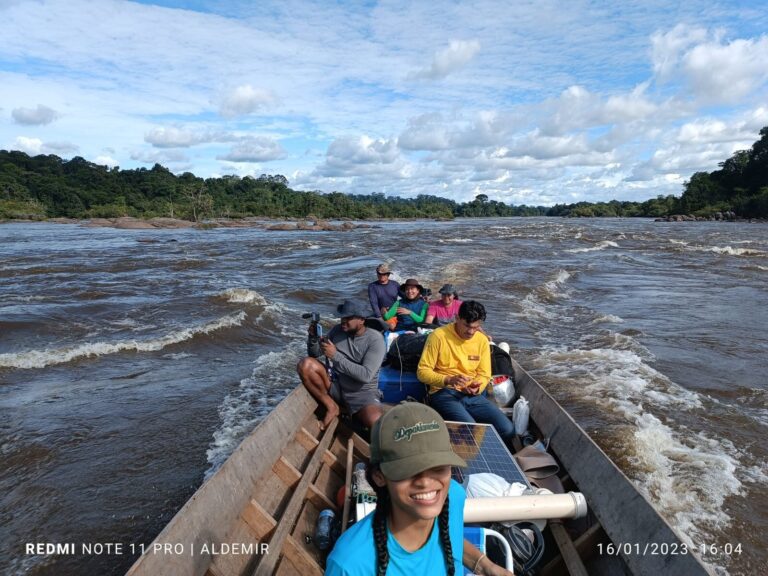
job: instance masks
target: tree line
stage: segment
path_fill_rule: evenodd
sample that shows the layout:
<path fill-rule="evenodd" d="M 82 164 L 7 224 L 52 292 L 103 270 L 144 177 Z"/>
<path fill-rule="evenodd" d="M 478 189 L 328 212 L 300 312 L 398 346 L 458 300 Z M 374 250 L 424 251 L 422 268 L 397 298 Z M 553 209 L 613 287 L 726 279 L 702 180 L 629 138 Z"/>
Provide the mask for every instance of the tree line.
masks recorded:
<path fill-rule="evenodd" d="M 737 152 L 714 172 L 696 172 L 685 185 L 681 197 L 667 195 L 641 202 L 617 201 L 590 203 L 559 204 L 551 207 L 504 204 L 480 193 L 472 201 L 460 203 L 426 193 L 413 198 L 386 196 L 382 193 L 364 194 L 293 190 L 284 176 L 264 174 L 258 177 L 229 175 L 204 179 L 187 172 L 177 176 L 158 163 L 151 167 L 126 170 L 99 165 L 78 156 L 68 161 L 54 155 L 29 156 L 25 152 L 0 150 L 0 219 L 41 219 L 55 217 L 84 218 L 132 216 L 141 218 L 170 217 L 198 221 L 213 217 L 234 218 L 253 216 L 278 218 L 314 216 L 325 219 L 345 217 L 356 219 L 389 218 L 434 218 L 520 216 L 581 216 L 660 217 L 675 214 L 711 215 L 717 212 L 731 211 L 744 218 L 768 218 L 768 130 L 767 126 L 760 131 L 761 138 L 749 150 Z"/>

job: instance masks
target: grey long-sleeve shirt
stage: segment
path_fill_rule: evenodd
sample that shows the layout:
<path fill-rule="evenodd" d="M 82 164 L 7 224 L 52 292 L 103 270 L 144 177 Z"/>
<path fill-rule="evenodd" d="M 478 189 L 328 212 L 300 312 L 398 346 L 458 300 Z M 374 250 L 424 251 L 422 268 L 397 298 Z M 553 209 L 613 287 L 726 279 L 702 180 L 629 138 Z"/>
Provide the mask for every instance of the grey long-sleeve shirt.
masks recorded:
<path fill-rule="evenodd" d="M 333 358 L 329 358 L 342 391 L 356 391 L 365 388 L 375 390 L 378 386 L 378 373 L 386 353 L 384 340 L 381 333 L 368 327 L 361 336 L 351 336 L 346 333 L 337 325 L 332 328 L 327 337 L 335 345 L 337 350 Z M 318 338 L 309 336 L 307 345 L 309 355 L 318 358 L 322 356 L 322 351 Z"/>

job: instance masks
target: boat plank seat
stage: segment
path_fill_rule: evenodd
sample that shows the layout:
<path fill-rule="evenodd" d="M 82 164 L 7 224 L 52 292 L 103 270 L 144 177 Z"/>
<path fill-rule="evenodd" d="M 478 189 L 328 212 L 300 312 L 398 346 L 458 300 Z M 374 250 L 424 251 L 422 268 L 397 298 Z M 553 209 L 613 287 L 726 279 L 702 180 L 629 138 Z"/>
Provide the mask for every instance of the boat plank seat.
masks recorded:
<path fill-rule="evenodd" d="M 278 523 L 275 518 L 283 516 L 304 475 L 288 458 L 298 463 L 311 462 L 310 456 L 318 450 L 319 442 L 313 437 L 306 427 L 301 427 L 297 431 L 292 441 L 288 443 L 282 455 L 276 459 L 271 469 L 271 474 L 266 474 L 263 482 L 256 483 L 253 497 L 241 515 L 241 521 L 236 524 L 231 538 L 237 542 L 251 542 L 258 543 L 269 541 L 273 536 Z M 261 558 L 260 554 L 250 556 L 238 555 L 217 556 L 211 559 L 211 568 L 225 574 L 251 574 Z M 330 504 L 335 507 L 325 493 L 314 484 L 310 482 L 303 498 L 309 498 L 322 508 Z M 291 539 L 283 549 L 292 551 L 290 557 L 297 558 L 296 563 L 306 564 L 306 552 L 299 543 Z M 319 459 L 327 460 L 326 452 L 321 450 Z M 294 551 L 301 548 L 301 553 Z"/>
<path fill-rule="evenodd" d="M 290 533 L 302 509 L 309 486 L 323 463 L 323 456 L 326 450 L 331 444 L 338 421 L 336 418 L 329 425 L 324 432 L 322 438 L 316 447 L 299 483 L 293 493 L 274 532 L 269 540 L 270 553 L 262 556 L 254 572 L 254 576 L 267 576 L 273 573 L 278 561 L 283 554 L 283 544 Z"/>
<path fill-rule="evenodd" d="M 296 537 L 288 536 L 284 550 L 284 557 L 281 561 L 275 573 L 276 575 L 294 576 L 297 574 L 304 576 L 322 576 L 324 572 L 315 558 L 299 545 Z"/>
<path fill-rule="evenodd" d="M 591 557 L 596 553 L 598 544 L 602 542 L 605 543 L 609 542 L 604 530 L 598 522 L 591 526 L 577 538 L 573 542 L 574 547 L 585 564 L 588 564 Z M 558 555 L 547 563 L 540 571 L 540 576 L 551 576 L 562 573 L 564 566 L 563 557 Z"/>
<path fill-rule="evenodd" d="M 333 469 L 335 473 L 342 477 L 345 473 L 345 471 L 343 463 L 346 457 L 346 449 L 339 442 L 335 443 L 331 450 L 326 450 L 324 457 L 324 463 Z"/>

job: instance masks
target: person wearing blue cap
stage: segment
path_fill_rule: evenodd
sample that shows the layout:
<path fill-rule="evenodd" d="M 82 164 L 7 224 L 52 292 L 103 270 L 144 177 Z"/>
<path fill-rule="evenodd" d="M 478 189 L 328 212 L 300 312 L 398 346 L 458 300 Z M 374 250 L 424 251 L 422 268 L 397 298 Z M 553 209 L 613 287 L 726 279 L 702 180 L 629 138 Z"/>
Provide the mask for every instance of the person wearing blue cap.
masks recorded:
<path fill-rule="evenodd" d="M 440 298 L 430 303 L 427 312 L 425 323 L 430 324 L 434 323 L 439 326 L 443 326 L 455 321 L 462 302 L 459 298 L 458 291 L 453 284 L 445 284 L 439 289 Z"/>
<path fill-rule="evenodd" d="M 386 353 L 385 344 L 381 334 L 375 330 L 365 328 L 365 318 L 371 315 L 366 306 L 352 300 L 347 300 L 336 308 L 342 322 L 332 328 L 325 338 L 318 338 L 315 324 L 310 324 L 307 345 L 308 355 L 299 362 L 297 370 L 302 383 L 317 402 L 325 408 L 326 412 L 320 427 L 324 429 L 339 415 L 342 406 L 366 427 L 370 427 L 382 414 L 380 396 L 378 388 L 378 373 Z M 322 356 L 327 360 L 326 366 L 317 359 Z"/>

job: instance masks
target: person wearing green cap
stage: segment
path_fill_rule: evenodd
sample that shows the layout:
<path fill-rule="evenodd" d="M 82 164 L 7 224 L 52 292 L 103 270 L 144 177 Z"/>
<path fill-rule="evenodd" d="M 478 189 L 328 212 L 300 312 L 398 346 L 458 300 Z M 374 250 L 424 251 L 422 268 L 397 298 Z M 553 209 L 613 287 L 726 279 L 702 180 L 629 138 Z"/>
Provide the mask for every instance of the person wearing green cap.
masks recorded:
<path fill-rule="evenodd" d="M 462 564 L 477 574 L 496 576 L 512 576 L 511 572 L 493 563 L 475 547 L 463 539 L 463 511 L 465 496 L 463 487 L 451 478 L 451 466 L 466 467 L 466 463 L 453 451 L 446 423 L 437 412 L 424 404 L 407 401 L 389 410 L 375 423 L 371 432 L 370 459 L 367 476 L 377 495 L 376 511 L 360 520 L 340 537 L 327 560 L 325 576 L 438 576 L 463 574 Z"/>

